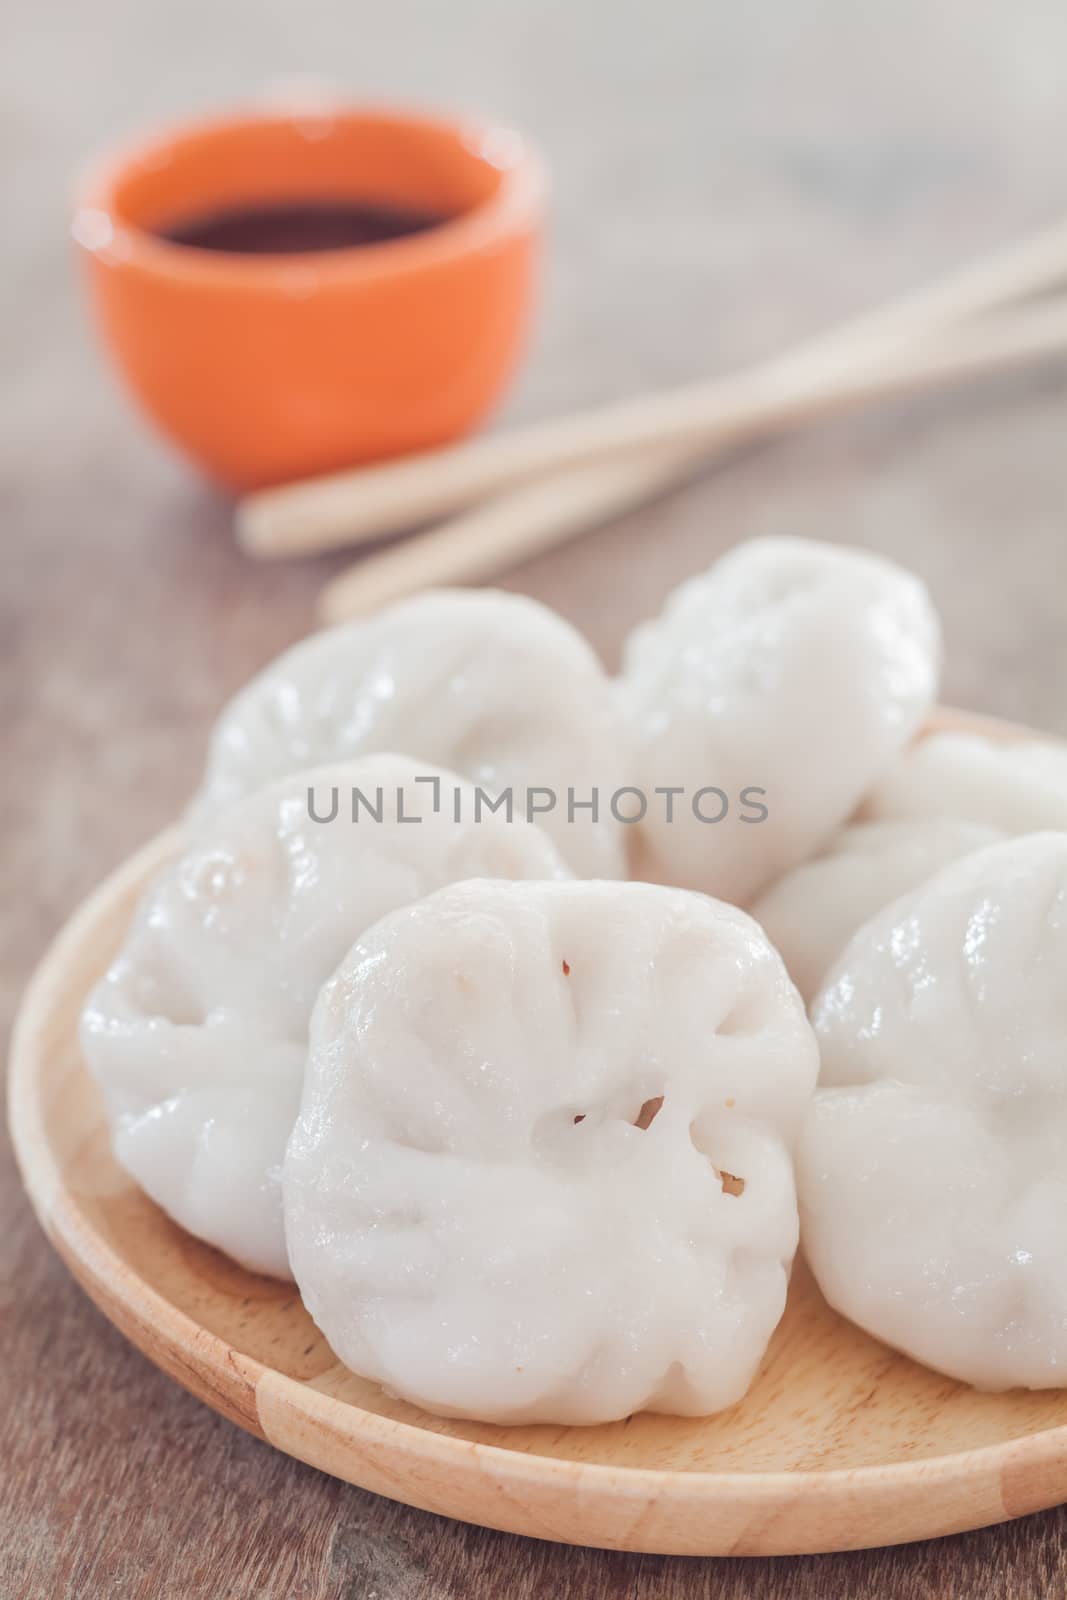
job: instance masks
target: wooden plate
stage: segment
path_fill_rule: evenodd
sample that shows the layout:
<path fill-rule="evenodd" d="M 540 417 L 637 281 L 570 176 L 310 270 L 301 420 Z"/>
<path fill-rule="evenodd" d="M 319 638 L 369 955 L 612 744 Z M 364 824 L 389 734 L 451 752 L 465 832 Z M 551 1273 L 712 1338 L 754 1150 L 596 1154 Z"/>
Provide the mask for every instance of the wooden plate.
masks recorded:
<path fill-rule="evenodd" d="M 893 1543 L 978 1527 L 1049 1506 L 1067 1497 L 1067 1392 L 980 1394 L 897 1356 L 832 1313 L 798 1264 L 786 1313 L 755 1384 L 743 1402 L 719 1416 L 696 1421 L 647 1415 L 599 1428 L 527 1427 L 510 1429 L 440 1420 L 394 1400 L 340 1367 L 292 1288 L 248 1273 L 185 1234 L 144 1197 L 111 1159 L 101 1099 L 78 1054 L 77 1021 L 84 997 L 117 948 L 145 879 L 175 846 L 170 834 L 143 850 L 98 890 L 61 933 L 30 986 L 17 1027 L 10 1080 L 11 1124 L 24 1180 L 43 1227 L 64 1261 L 100 1308 L 152 1360 L 223 1415 L 290 1454 L 343 1479 L 415 1506 L 484 1525 L 554 1540 L 641 1551 L 690 1554 L 760 1554 L 828 1551 Z"/>

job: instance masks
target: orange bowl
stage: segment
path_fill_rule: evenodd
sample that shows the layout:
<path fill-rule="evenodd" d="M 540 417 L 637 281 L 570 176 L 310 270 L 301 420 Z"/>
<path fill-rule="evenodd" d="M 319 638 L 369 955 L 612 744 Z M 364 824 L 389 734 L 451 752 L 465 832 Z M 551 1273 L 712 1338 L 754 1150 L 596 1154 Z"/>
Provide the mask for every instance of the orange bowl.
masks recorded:
<path fill-rule="evenodd" d="M 543 168 L 515 133 L 505 128 L 375 110 L 320 108 L 303 113 L 257 112 L 184 127 L 119 155 L 85 182 L 72 227 L 87 268 L 92 299 L 107 342 L 136 397 L 160 428 L 215 479 L 239 491 L 444 443 L 474 426 L 495 401 L 516 364 L 528 325 L 544 205 Z M 306 202 L 365 202 L 441 214 L 448 219 L 424 232 L 367 246 L 296 254 L 231 254 L 170 242 L 157 231 L 194 216 L 242 206 Z"/>

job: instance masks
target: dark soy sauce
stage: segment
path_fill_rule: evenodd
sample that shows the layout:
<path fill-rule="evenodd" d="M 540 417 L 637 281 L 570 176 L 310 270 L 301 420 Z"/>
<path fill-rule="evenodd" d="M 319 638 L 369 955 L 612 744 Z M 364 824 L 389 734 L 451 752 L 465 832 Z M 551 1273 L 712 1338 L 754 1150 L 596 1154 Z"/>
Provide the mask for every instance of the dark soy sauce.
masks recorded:
<path fill-rule="evenodd" d="M 231 207 L 184 218 L 155 230 L 159 238 L 195 249 L 242 254 L 289 254 L 359 248 L 424 233 L 450 219 L 445 214 L 372 202 L 342 201 L 295 201 Z"/>

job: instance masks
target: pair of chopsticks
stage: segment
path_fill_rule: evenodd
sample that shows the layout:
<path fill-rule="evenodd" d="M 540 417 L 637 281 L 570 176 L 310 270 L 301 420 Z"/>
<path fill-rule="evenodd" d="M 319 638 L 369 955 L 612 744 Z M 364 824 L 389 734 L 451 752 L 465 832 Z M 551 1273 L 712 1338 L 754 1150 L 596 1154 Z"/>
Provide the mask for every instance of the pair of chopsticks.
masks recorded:
<path fill-rule="evenodd" d="M 326 622 L 363 614 L 421 587 L 483 581 L 661 493 L 720 451 L 883 397 L 908 395 L 1067 352 L 1067 306 L 1055 299 L 1039 300 L 1067 279 L 1067 224 L 1062 224 L 802 344 L 788 353 L 736 373 L 376 466 L 348 471 L 259 493 L 244 500 L 238 511 L 239 538 L 248 553 L 267 558 L 309 554 L 370 541 L 437 517 L 451 520 L 356 564 L 325 586 L 319 608 Z"/>

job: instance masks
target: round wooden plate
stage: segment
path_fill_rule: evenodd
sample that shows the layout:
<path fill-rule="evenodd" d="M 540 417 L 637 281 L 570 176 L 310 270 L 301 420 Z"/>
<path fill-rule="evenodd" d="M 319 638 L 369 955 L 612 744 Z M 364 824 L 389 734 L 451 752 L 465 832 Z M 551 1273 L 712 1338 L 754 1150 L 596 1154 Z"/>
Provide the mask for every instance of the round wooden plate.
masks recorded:
<path fill-rule="evenodd" d="M 33 979 L 16 1030 L 10 1081 L 11 1125 L 24 1180 L 47 1237 L 99 1307 L 152 1360 L 216 1410 L 284 1451 L 356 1485 L 453 1518 L 553 1540 L 648 1552 L 710 1555 L 820 1552 L 894 1543 L 974 1528 L 1047 1507 L 1067 1497 L 1067 1392 L 981 1394 L 922 1368 L 871 1339 L 830 1311 L 798 1263 L 786 1313 L 749 1395 L 729 1412 L 696 1421 L 645 1414 L 610 1426 L 504 1428 L 437 1419 L 401 1403 L 341 1367 L 306 1313 L 295 1288 L 249 1274 L 173 1225 L 113 1163 L 101 1099 L 78 1053 L 77 1026 L 81 1003 L 117 948 L 145 880 L 175 847 L 169 834 L 139 853 L 97 891 L 62 932 Z M 989 732 L 991 724 L 968 717 L 965 724 Z"/>

